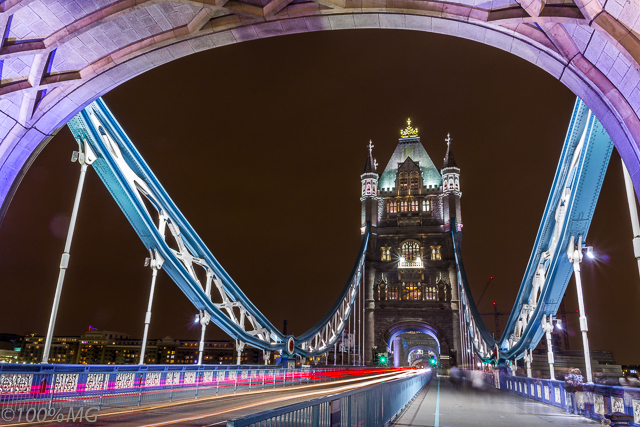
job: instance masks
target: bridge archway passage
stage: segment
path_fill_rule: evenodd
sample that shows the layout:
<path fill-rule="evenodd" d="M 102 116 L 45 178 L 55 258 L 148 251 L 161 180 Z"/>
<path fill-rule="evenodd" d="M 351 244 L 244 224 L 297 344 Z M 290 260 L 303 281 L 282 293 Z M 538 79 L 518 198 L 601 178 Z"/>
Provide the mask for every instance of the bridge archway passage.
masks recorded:
<path fill-rule="evenodd" d="M 449 344 L 451 337 L 448 338 L 442 333 L 431 325 L 422 321 L 417 320 L 413 321 L 406 321 L 398 323 L 390 327 L 385 333 L 382 339 L 386 344 L 386 350 L 389 355 L 390 359 L 395 367 L 412 365 L 409 361 L 410 354 L 420 349 L 433 352 L 440 359 L 444 362 L 443 365 L 449 367 Z"/>
<path fill-rule="evenodd" d="M 428 358 L 429 355 L 432 355 L 439 359 L 439 353 L 436 348 L 425 345 L 418 345 L 407 349 L 406 354 L 407 352 L 407 361 L 410 365 L 414 365 L 417 360 L 424 358 Z M 422 357 L 419 356 L 421 352 Z"/>
<path fill-rule="evenodd" d="M 58 3 L 45 4 L 39 0 L 3 2 L 4 10 L 0 15 L 0 25 L 5 36 L 0 49 L 0 60 L 3 64 L 0 88 L 0 218 L 4 215 L 9 203 L 28 167 L 57 129 L 97 97 L 139 74 L 186 55 L 213 48 L 255 39 L 304 32 L 365 28 L 393 28 L 440 33 L 469 39 L 513 53 L 550 73 L 582 99 L 601 121 L 627 165 L 636 188 L 640 188 L 640 68 L 639 13 L 632 2 L 577 0 L 573 3 L 546 4 L 545 0 L 508 0 L 480 3 L 470 0 L 402 2 L 388 1 L 383 4 L 349 0 L 270 0 L 264 4 L 240 0 L 166 1 L 148 0 L 133 4 L 126 0 L 88 1 L 71 13 L 60 9 Z"/>

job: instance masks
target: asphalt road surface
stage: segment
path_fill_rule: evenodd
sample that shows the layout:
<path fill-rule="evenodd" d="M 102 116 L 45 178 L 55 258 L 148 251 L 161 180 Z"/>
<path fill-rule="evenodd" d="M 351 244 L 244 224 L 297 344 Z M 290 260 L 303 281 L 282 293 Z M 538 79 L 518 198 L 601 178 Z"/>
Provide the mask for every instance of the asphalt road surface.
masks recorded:
<path fill-rule="evenodd" d="M 171 403 L 166 402 L 131 408 L 106 408 L 97 412 L 97 419 L 93 422 L 81 421 L 71 422 L 25 423 L 27 422 L 4 424 L 0 423 L 0 426 L 106 426 L 142 426 L 146 427 L 165 426 L 225 426 L 228 420 L 325 396 L 352 390 L 402 376 L 409 375 L 410 371 L 378 372 L 353 378 L 322 383 L 272 389 L 249 391 Z"/>

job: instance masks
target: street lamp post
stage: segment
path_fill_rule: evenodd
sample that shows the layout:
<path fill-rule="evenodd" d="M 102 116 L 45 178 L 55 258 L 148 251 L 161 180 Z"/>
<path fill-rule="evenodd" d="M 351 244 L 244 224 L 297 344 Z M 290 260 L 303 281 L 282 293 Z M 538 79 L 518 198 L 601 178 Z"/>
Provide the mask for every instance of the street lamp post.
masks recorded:
<path fill-rule="evenodd" d="M 86 142 L 78 140 L 79 151 L 73 153 L 72 162 L 78 161 L 81 166 L 81 170 L 76 193 L 69 227 L 65 244 L 64 251 L 61 258 L 59 276 L 58 278 L 54 300 L 43 351 L 42 364 L 48 363 L 49 356 L 61 293 L 67 268 L 70 260 L 70 250 L 76 223 L 77 216 L 87 169 L 96 159 L 95 155 Z"/>
<path fill-rule="evenodd" d="M 588 329 L 587 324 L 587 320 L 585 312 L 582 288 L 580 270 L 580 264 L 583 257 L 582 250 L 587 248 L 587 254 L 592 258 L 592 247 L 585 248 L 582 244 L 582 236 L 578 236 L 577 244 L 575 244 L 575 237 L 572 235 L 567 251 L 567 253 L 569 260 L 573 265 L 576 284 L 578 301 L 580 318 L 579 317 L 580 327 L 582 333 L 584 353 L 587 383 L 592 383 L 592 374 L 590 354 L 587 333 Z"/>

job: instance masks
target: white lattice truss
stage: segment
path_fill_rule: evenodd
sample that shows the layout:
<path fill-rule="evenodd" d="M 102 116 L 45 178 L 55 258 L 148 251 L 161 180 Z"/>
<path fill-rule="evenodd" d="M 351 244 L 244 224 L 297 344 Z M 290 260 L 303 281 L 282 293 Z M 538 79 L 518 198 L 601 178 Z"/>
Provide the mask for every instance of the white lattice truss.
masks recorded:
<path fill-rule="evenodd" d="M 267 343 L 273 342 L 271 333 L 259 324 L 253 315 L 252 316 L 240 302 L 234 302 L 225 289 L 221 280 L 216 276 L 206 260 L 194 256 L 187 247 L 182 238 L 180 228 L 172 219 L 163 208 L 163 202 L 153 194 L 146 182 L 136 174 L 124 159 L 119 146 L 104 130 L 93 108 L 86 109 L 95 127 L 100 131 L 100 136 L 104 144 L 110 151 L 117 167 L 126 179 L 126 184 L 138 198 L 143 206 L 147 209 L 144 200 L 146 198 L 157 211 L 158 217 L 158 230 L 168 250 L 182 263 L 193 281 L 202 289 L 215 306 L 235 324 L 247 333 Z M 200 323 L 207 326 L 211 317 L 211 313 L 200 311 Z M 196 272 L 197 267 L 204 269 L 206 276 L 206 283 L 204 288 Z M 221 302 L 215 304 L 211 298 L 212 284 L 214 284 Z M 165 233 L 167 226 L 174 240 L 176 248 L 170 246 L 165 237 Z M 159 258 L 160 256 L 157 251 L 152 251 L 152 258 Z M 151 213 L 147 210 L 146 214 L 151 218 Z M 162 260 L 157 264 L 162 266 Z M 89 151 L 88 144 L 84 143 Z"/>
<path fill-rule="evenodd" d="M 354 301 L 358 293 L 359 285 L 363 269 L 364 255 L 358 265 L 356 274 L 346 294 L 332 317 L 319 332 L 314 335 L 307 341 L 300 343 L 301 349 L 311 352 L 317 352 L 324 351 L 331 348 L 335 344 L 349 319 L 353 308 Z"/>

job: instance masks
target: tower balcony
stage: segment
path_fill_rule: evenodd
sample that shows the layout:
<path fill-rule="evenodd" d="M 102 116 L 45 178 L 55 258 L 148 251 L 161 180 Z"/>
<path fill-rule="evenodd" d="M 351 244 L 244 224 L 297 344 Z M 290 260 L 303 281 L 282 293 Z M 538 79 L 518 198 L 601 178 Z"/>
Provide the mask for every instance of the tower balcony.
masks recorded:
<path fill-rule="evenodd" d="M 423 262 L 421 258 L 418 258 L 414 260 L 410 260 L 403 258 L 405 257 L 400 257 L 399 263 L 398 264 L 398 268 L 424 268 L 424 266 Z"/>

